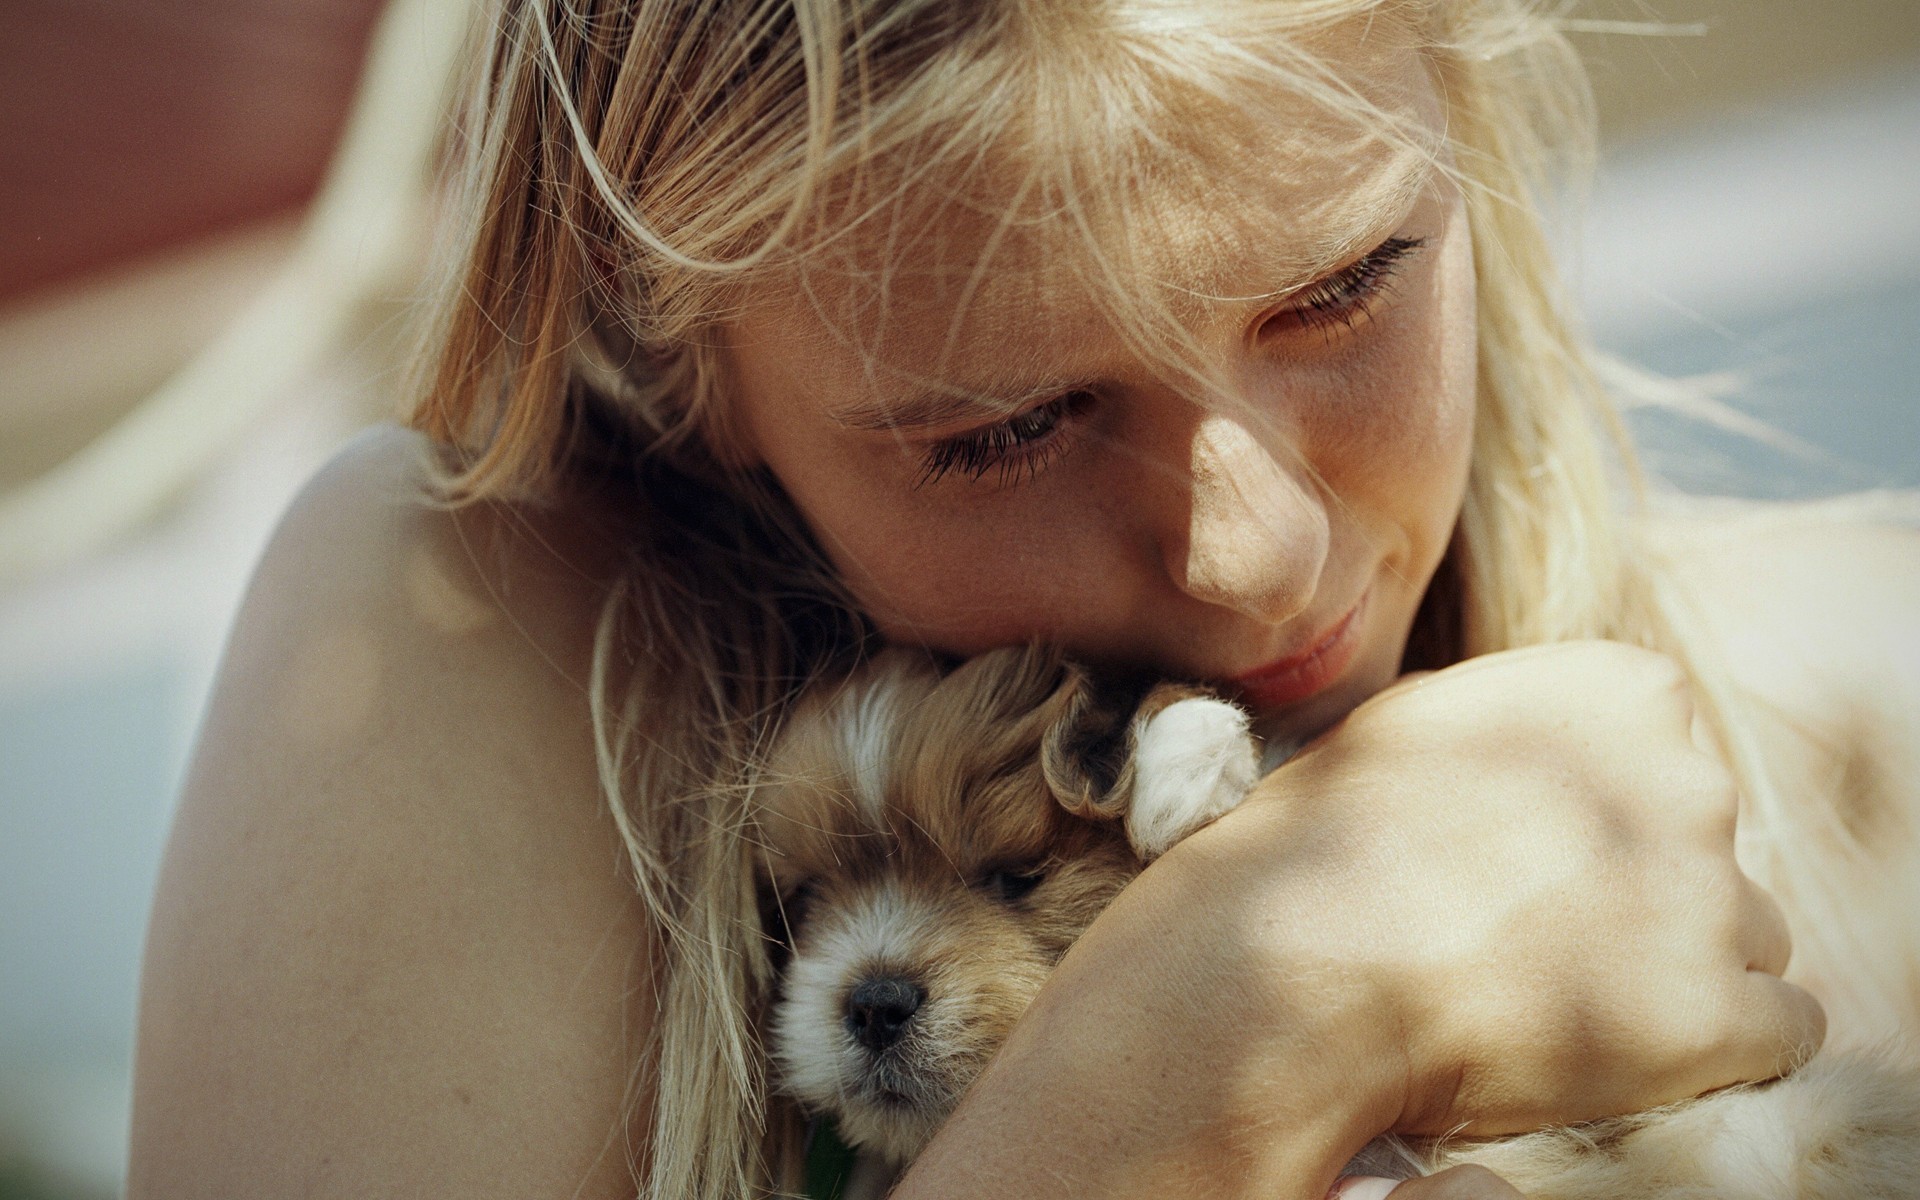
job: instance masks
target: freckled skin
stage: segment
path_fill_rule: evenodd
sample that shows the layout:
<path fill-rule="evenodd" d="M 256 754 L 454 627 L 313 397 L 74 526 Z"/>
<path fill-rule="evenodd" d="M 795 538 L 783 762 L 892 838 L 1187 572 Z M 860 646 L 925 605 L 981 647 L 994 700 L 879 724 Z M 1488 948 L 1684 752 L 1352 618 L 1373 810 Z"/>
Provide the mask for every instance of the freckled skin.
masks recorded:
<path fill-rule="evenodd" d="M 128 1196 L 634 1196 L 632 1165 L 688 1149 L 651 1140 L 687 1093 L 665 1091 L 639 1049 L 655 1043 L 667 949 L 636 891 L 598 782 L 587 688 L 602 590 L 630 561 L 617 497 L 449 510 L 432 496 L 421 438 L 389 429 L 363 438 L 306 491 L 273 539 L 227 653 L 169 848 L 144 965 Z M 1412 1112 L 1437 1130 L 1585 1119 L 1762 1077 L 1821 1028 L 1761 985 L 1725 928 L 1768 925 L 1719 885 L 1731 851 L 1703 837 L 1715 797 L 1669 793 L 1657 765 L 1691 749 L 1684 722 L 1659 716 L 1667 688 L 1620 648 L 1574 646 L 1469 664 L 1365 707 L 1249 805 L 1140 875 L 1086 932 L 896 1196 L 1320 1197 L 1350 1148 Z M 1250 408 L 1226 408 L 1281 470 L 1311 464 L 1315 504 L 1257 509 L 1283 532 L 1318 506 L 1329 545 L 1315 587 L 1268 563 L 1273 540 L 1193 537 L 1195 514 L 1243 518 L 1269 467 L 1224 491 L 1195 449 L 1200 421 L 1114 346 L 1073 289 L 1016 241 L 972 306 L 957 305 L 974 227 L 953 225 L 952 251 L 904 262 L 882 321 L 824 307 L 879 355 L 871 381 L 811 310 L 759 289 L 731 330 L 746 431 L 890 634 L 962 650 L 1054 630 L 1074 647 L 1190 675 L 1230 674 L 1293 647 L 1342 570 L 1388 582 L 1352 671 L 1328 697 L 1273 715 L 1302 729 L 1326 720 L 1390 672 L 1408 610 L 1453 518 L 1473 389 L 1471 275 L 1457 200 L 1436 190 L 1416 215 L 1358 219 L 1355 253 L 1398 231 L 1429 240 L 1364 338 L 1248 340 L 1249 314 L 1196 304 L 1195 326 Z M 1911 652 L 1920 545 L 1908 530 L 1838 532 L 1825 517 L 1793 539 L 1717 521 L 1676 551 L 1738 674 L 1782 716 L 1755 731 L 1765 754 L 1799 757 L 1780 794 L 1791 804 L 1833 800 L 1827 731 L 1863 706 L 1887 721 L 1886 777 L 1904 781 L 1885 826 L 1912 829 L 1920 668 Z M 922 445 L 843 433 L 817 415 L 902 368 L 953 373 L 986 361 L 1007 371 L 1080 366 L 1115 382 L 1085 440 L 1022 488 L 915 487 Z M 1238 223 L 1198 196 L 1150 232 L 1211 296 L 1245 295 L 1273 285 L 1264 269 L 1349 214 L 1368 164 L 1330 143 L 1319 157 L 1290 111 L 1210 165 L 1232 195 L 1273 177 Z M 357 735 L 301 746 L 284 728 L 280 683 L 303 671 L 315 631 L 367 629 L 381 668 Z M 1629 816 L 1644 854 L 1584 878 L 1556 908 L 1526 907 L 1525 880 L 1485 878 L 1487 849 L 1538 883 L 1539 846 L 1581 850 L 1599 813 Z M 1838 903 L 1852 939 L 1861 913 L 1912 898 L 1913 847 L 1903 840 Z M 1502 961 L 1435 956 L 1435 931 L 1494 911 L 1520 941 Z M 469 628 L 406 586 L 415 550 L 493 615 Z M 1873 963 L 1797 946 L 1794 971 L 1823 982 L 1913 962 L 1904 940 Z M 1590 788 L 1566 796 L 1518 776 L 1515 747 Z M 1233 602 L 1310 592 L 1304 615 Z M 1408 1183 L 1396 1198 L 1515 1192 L 1430 1186 Z M 1404 985 L 1386 1000 L 1358 986 L 1385 967 Z M 1881 1034 L 1864 1010 L 1841 1013 L 1836 1027 Z M 1305 982 L 1271 963 L 1324 962 Z M 1474 838 L 1429 846 L 1436 823 Z M 1909 902 L 1880 927 L 1911 928 Z M 358 665 L 318 655 L 323 675 Z"/>
<path fill-rule="evenodd" d="M 852 286 L 809 277 L 806 300 L 763 300 L 728 330 L 743 437 L 790 494 L 847 583 L 891 639 L 964 654 L 1044 636 L 1083 660 L 1145 667 L 1168 676 L 1221 681 L 1306 649 L 1366 597 L 1354 662 L 1320 694 L 1263 715 L 1267 734 L 1315 733 L 1394 679 L 1419 601 L 1446 548 L 1466 485 L 1475 391 L 1474 285 L 1467 223 L 1459 193 L 1437 179 L 1386 213 L 1367 186 L 1407 166 L 1406 152 L 1341 144 L 1322 159 L 1268 130 L 1246 131 L 1268 162 L 1287 162 L 1248 203 L 1267 219 L 1220 221 L 1209 236 L 1187 238 L 1165 273 L 1214 297 L 1269 295 L 1275 280 L 1245 265 L 1273 259 L 1272 251 L 1354 225 L 1355 257 L 1391 238 L 1419 239 L 1376 302 L 1349 327 L 1305 327 L 1274 318 L 1274 304 L 1196 303 L 1190 328 L 1233 393 L 1201 406 L 1162 379 L 1101 320 L 1096 306 L 1032 247 L 1010 237 L 966 298 L 950 281 L 967 275 L 992 230 L 948 222 L 898 255 L 884 332 L 855 341 L 833 323 L 859 306 Z M 932 372 L 944 381 L 1006 376 L 1035 383 L 1062 372 L 1101 381 L 1094 400 L 1061 424 L 1056 445 L 1034 469 L 922 481 L 930 446 L 993 421 L 896 431 L 846 428 L 832 414 L 850 399 L 880 406 Z M 1437 121 L 1438 101 L 1408 55 L 1406 92 L 1417 116 Z M 1205 226 L 1198 202 L 1173 202 L 1168 225 Z"/>

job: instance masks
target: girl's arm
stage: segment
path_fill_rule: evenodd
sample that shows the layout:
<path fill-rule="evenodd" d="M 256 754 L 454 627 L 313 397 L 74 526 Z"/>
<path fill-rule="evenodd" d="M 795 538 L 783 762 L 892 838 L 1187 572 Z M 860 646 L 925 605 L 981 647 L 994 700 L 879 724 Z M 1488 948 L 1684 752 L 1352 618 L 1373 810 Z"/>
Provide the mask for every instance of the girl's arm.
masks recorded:
<path fill-rule="evenodd" d="M 483 577 L 472 564 L 488 536 L 482 512 L 453 517 L 418 503 L 417 438 L 393 430 L 362 439 L 309 487 L 276 535 L 232 636 L 169 843 L 150 932 L 140 1005 L 129 1197 L 338 1196 L 631 1197 L 634 1140 L 623 1121 L 634 1049 L 647 1035 L 647 939 L 598 790 L 583 688 L 593 600 L 571 568 L 578 545 L 525 554 Z"/>
<path fill-rule="evenodd" d="M 418 1194 L 487 1197 L 632 1195 L 631 1158 L 645 1155 L 644 1081 L 628 1077 L 651 1020 L 646 933 L 597 791 L 584 688 L 600 548 L 576 510 L 551 520 L 517 511 L 513 538 L 494 538 L 487 509 L 450 515 L 419 502 L 416 438 L 390 432 L 364 439 L 311 486 L 276 537 L 236 628 L 169 846 L 150 938 L 140 1022 L 129 1196 Z M 1241 1194 L 1316 1198 L 1348 1154 L 1381 1129 L 1503 1128 L 1635 1107 L 1774 1070 L 1783 1046 L 1818 1038 L 1818 1011 L 1742 967 L 1746 955 L 1779 970 L 1763 903 L 1738 883 L 1719 783 L 1692 755 L 1671 674 L 1650 656 L 1590 646 L 1462 667 L 1373 702 L 1266 784 L 1258 798 L 1163 857 L 1094 925 L 902 1189 L 901 1196 Z"/>
<path fill-rule="evenodd" d="M 1734 864 L 1735 791 L 1724 767 L 1694 744 L 1688 691 L 1679 670 L 1662 657 L 1610 643 L 1582 643 L 1489 655 L 1377 696 L 1270 778 L 1244 804 L 1158 859 L 1087 931 L 898 1192 L 898 1197 L 1050 1194 L 1318 1198 L 1348 1157 L 1379 1132 L 1498 1134 L 1622 1113 L 1781 1073 L 1821 1044 L 1823 1015 L 1809 994 L 1781 981 L 1790 949 L 1780 911 Z"/>

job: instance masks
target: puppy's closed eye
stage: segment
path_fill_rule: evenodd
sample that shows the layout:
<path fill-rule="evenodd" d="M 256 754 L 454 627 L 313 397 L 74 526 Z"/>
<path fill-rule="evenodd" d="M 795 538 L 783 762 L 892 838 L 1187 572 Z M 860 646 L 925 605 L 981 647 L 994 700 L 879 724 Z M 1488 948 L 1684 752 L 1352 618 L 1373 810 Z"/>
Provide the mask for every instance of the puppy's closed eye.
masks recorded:
<path fill-rule="evenodd" d="M 803 925 L 814 896 L 815 886 L 810 880 L 785 892 L 768 895 L 761 903 L 762 934 L 771 942 L 770 955 L 775 971 L 784 970 L 794 948 L 794 931 Z"/>
<path fill-rule="evenodd" d="M 1046 878 L 1045 864 L 1016 864 L 997 867 L 983 875 L 978 885 L 985 892 L 1007 903 L 1017 902 L 1029 896 Z"/>

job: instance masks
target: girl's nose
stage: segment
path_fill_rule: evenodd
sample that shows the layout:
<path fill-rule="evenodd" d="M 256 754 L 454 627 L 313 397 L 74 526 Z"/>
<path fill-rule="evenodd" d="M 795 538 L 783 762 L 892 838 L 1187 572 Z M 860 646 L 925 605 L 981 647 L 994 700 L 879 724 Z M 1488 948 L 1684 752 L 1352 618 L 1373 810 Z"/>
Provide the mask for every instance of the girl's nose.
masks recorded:
<path fill-rule="evenodd" d="M 1240 423 L 1219 413 L 1202 416 L 1191 441 L 1189 499 L 1184 530 L 1176 520 L 1164 543 L 1168 573 L 1178 587 L 1193 597 L 1269 623 L 1283 622 L 1306 610 L 1316 591 L 1328 552 L 1330 533 L 1327 507 L 1306 461 L 1282 462 Z"/>

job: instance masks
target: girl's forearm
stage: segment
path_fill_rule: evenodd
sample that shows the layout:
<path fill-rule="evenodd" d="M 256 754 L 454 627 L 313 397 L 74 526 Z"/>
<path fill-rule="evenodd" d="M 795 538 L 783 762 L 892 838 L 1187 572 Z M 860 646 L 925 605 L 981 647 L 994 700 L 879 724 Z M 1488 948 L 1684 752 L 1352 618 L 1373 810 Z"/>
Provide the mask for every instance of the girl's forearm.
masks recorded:
<path fill-rule="evenodd" d="M 1401 1117 L 1406 1080 L 1389 1053 L 1371 1053 L 1362 996 L 1344 1000 L 1316 984 L 1289 1004 L 1283 981 L 1272 980 L 1263 1005 L 1234 998 L 1240 983 L 1219 977 L 1191 939 L 1155 927 L 1168 913 L 1192 915 L 1194 896 L 1172 894 L 1184 886 L 1177 873 L 1150 873 L 1071 952 L 998 1054 L 894 1194 L 906 1200 L 948 1196 L 1261 1197 L 1265 1200 L 1319 1200 L 1347 1160 Z"/>
<path fill-rule="evenodd" d="M 902 1200 L 944 1197 L 1096 1196 L 1116 1200 L 1131 1197 L 1261 1197 L 1273 1200 L 1319 1200 L 1347 1160 L 1381 1128 L 1361 1092 L 1331 1079 L 1318 1086 L 1303 1079 L 1296 1104 L 1271 1113 L 1267 1124 L 1242 1124 L 1235 1135 L 1206 1126 L 1206 1111 L 1181 1113 L 1162 1093 L 1125 1075 L 1097 1080 L 1087 1064 L 1064 1063 L 1042 1053 L 1028 1058 L 1002 1056 L 915 1164 L 894 1195 Z"/>

